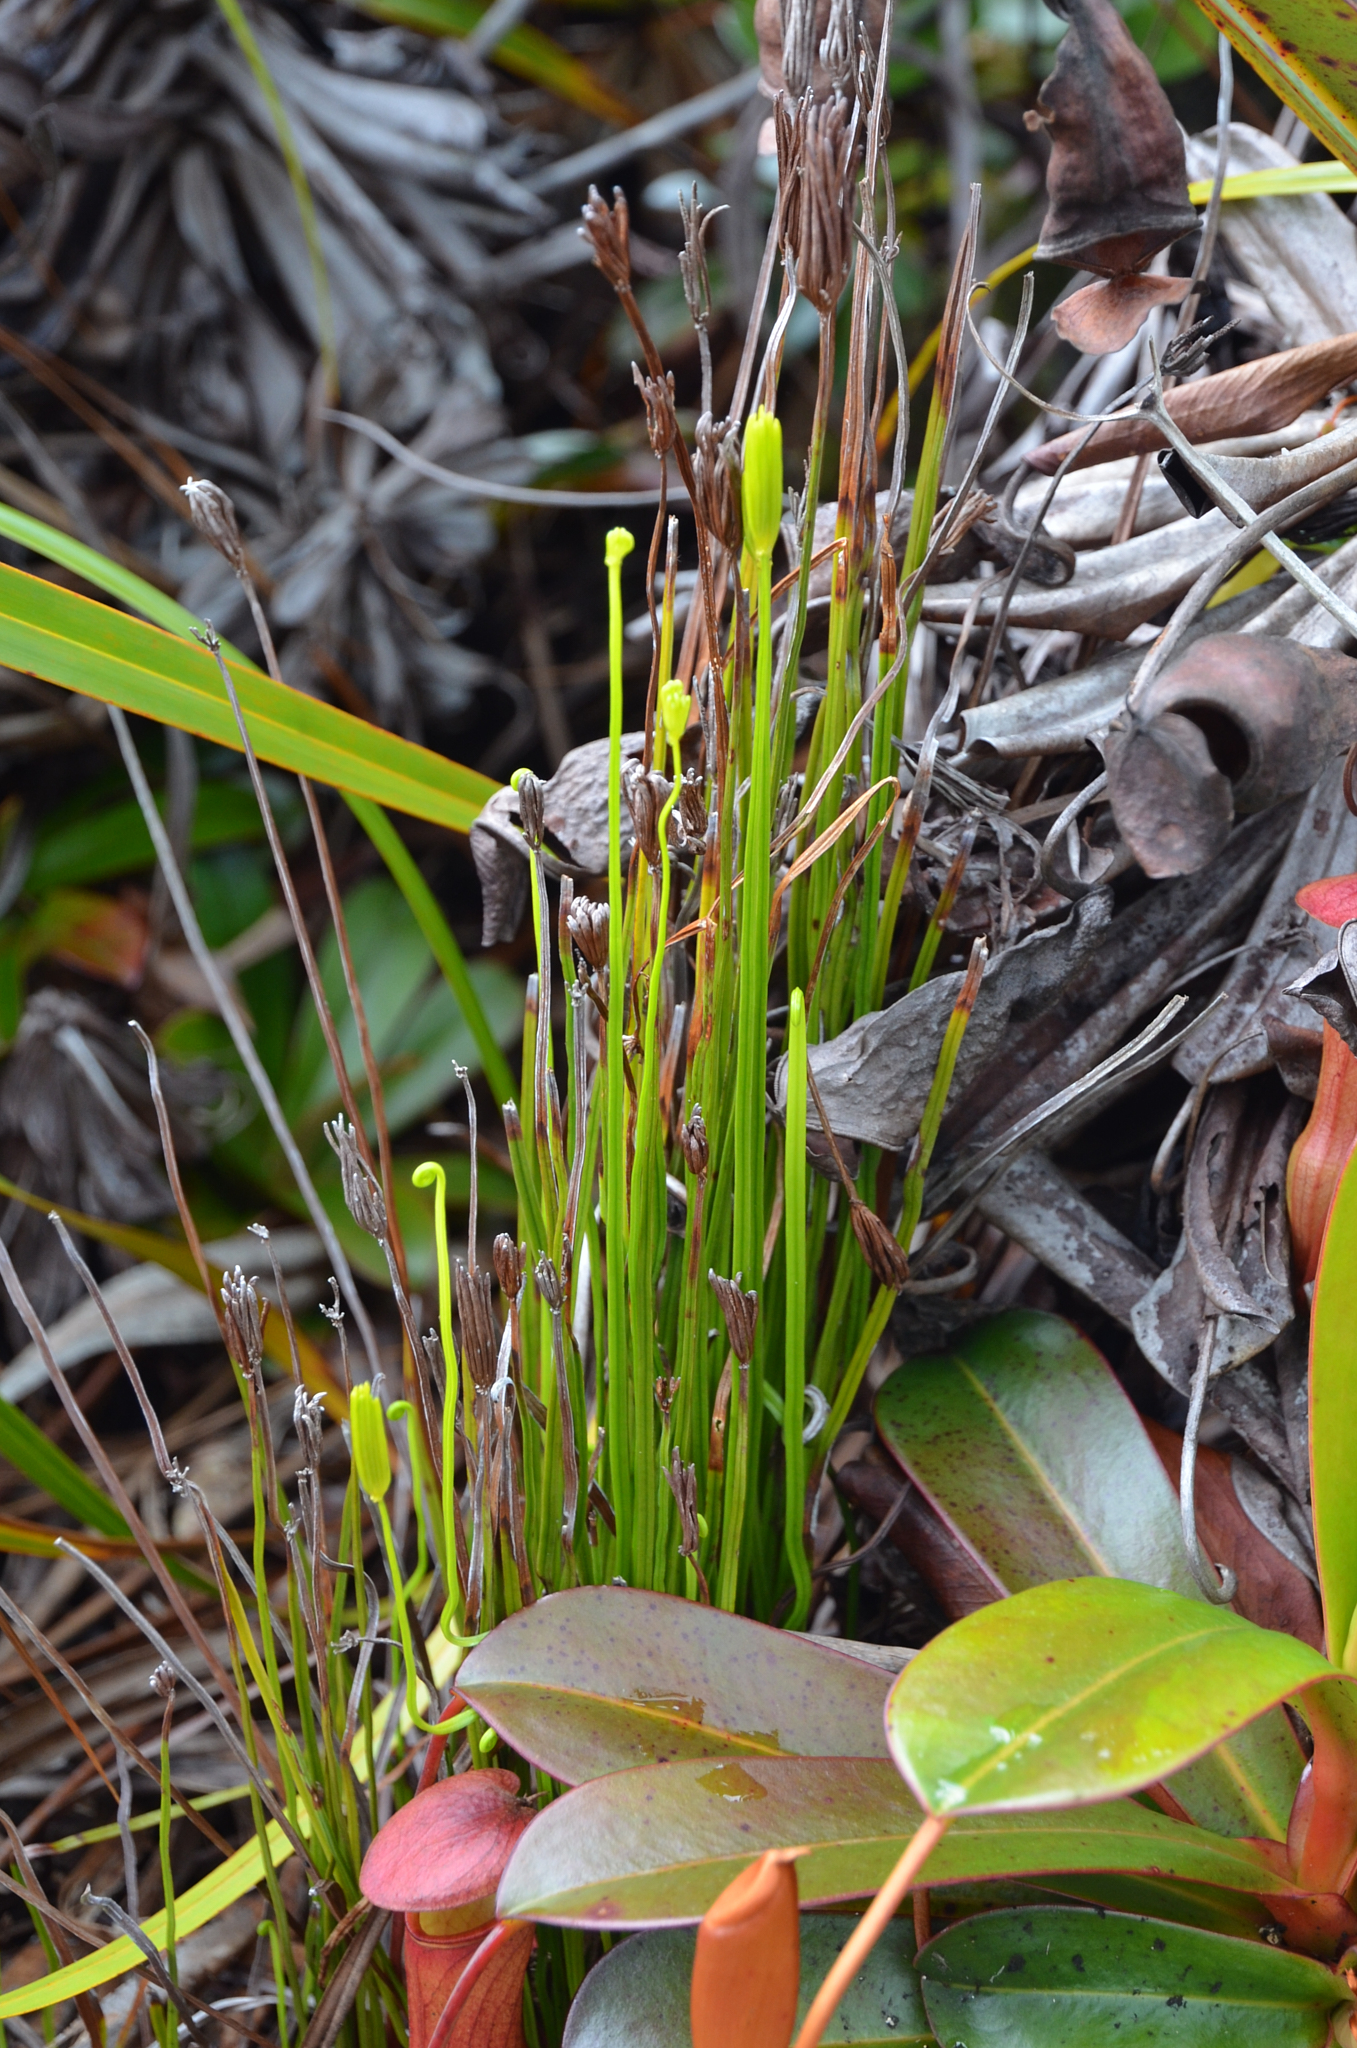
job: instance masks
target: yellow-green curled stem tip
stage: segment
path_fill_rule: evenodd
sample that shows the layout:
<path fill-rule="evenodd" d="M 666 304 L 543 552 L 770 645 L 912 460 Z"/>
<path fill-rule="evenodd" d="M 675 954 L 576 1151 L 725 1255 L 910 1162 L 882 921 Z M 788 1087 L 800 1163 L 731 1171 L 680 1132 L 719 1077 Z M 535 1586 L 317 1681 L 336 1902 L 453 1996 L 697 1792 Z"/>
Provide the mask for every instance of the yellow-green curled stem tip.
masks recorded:
<path fill-rule="evenodd" d="M 609 530 L 605 544 L 605 562 L 608 569 L 616 569 L 635 547 L 635 540 L 633 534 L 625 528 L 617 527 Z"/>

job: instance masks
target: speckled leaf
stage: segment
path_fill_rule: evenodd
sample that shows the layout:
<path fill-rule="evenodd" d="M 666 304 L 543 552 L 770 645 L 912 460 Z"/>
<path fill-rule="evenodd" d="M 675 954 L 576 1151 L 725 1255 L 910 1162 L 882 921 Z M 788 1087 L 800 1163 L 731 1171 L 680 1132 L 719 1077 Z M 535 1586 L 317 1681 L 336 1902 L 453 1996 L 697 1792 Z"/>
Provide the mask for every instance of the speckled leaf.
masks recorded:
<path fill-rule="evenodd" d="M 544 1808 L 519 1841 L 500 1886 L 497 1910 L 516 1917 L 608 1927 L 672 1924 L 698 1920 L 728 1882 L 765 1849 L 805 1845 L 796 1873 L 802 1902 L 824 1904 L 868 1895 L 879 1888 L 920 1823 L 921 1811 L 889 1764 L 865 1759 L 743 1759 L 715 1763 L 705 1760 L 630 1771 L 595 1780 Z M 960 1816 L 927 1865 L 929 1887 L 993 1877 L 1124 1870 L 1251 1894 L 1288 1890 L 1250 1842 L 1217 1838 L 1130 1801 L 1115 1801 L 1087 1811 L 1006 1816 Z"/>
<path fill-rule="evenodd" d="M 1251 0 L 1198 0 L 1202 10 L 1321 143 L 1350 168 L 1357 169 L 1357 15 L 1340 0 L 1268 0 L 1265 6 Z"/>
<path fill-rule="evenodd" d="M 885 1757 L 883 1713 L 890 1680 L 880 1669 L 790 1634 L 677 1598 L 627 1588 L 582 1588 L 550 1597 L 507 1619 L 466 1659 L 457 1678 L 459 1692 L 516 1751 L 569 1785 L 641 1765 L 679 1759 L 790 1755 Z"/>
<path fill-rule="evenodd" d="M 919 1962 L 927 2011 L 939 2040 L 967 2048 L 1090 2048 L 1091 2043 L 1182 2043 L 1184 2048 L 1319 2048 L 1328 2039 L 1330 2014 L 1347 1999 L 1343 1981 L 1317 1962 L 1267 1946 L 1159 1921 L 1071 1908 L 1055 1907 L 981 1914 L 945 1931 L 923 1950 Z"/>
<path fill-rule="evenodd" d="M 687 2002 L 696 1936 L 691 1929 L 664 1929 L 643 1933 L 615 1947 L 589 1974 L 574 2001 L 566 2025 L 563 2048 L 691 2048 Z M 933 2043 L 913 1968 L 913 1929 L 899 1920 L 886 1930 L 821 2037 L 826 2044 L 852 2044 L 852 2048 L 918 2048 Z M 837 1915 L 803 1914 L 800 1921 L 801 1973 L 798 2026 L 816 1989 L 852 1931 L 853 1920 Z"/>
<path fill-rule="evenodd" d="M 1123 1580 L 1082 1578 L 1037 1587 L 968 1616 L 928 1644 L 896 1680 L 886 1718 L 891 1751 L 914 1792 L 932 1812 L 1009 1811 L 1093 1803 L 1141 1789 L 1190 1763 L 1231 1734 L 1332 1669 L 1316 1652 L 1293 1638 L 1257 1627 L 1224 1609 Z"/>

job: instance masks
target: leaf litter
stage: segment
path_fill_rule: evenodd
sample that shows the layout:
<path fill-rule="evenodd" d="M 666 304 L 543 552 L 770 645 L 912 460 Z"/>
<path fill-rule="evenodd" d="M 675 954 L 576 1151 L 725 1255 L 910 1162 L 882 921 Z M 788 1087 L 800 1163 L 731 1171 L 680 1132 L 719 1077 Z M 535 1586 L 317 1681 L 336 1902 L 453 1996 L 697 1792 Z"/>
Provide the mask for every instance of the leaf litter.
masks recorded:
<path fill-rule="evenodd" d="M 980 939 L 986 954 L 923 1186 L 908 1278 L 827 1465 L 812 1544 L 819 1627 L 909 1643 L 994 1596 L 995 1579 L 876 1441 L 866 1395 L 894 1368 L 1013 1304 L 1068 1313 L 1105 1347 L 1177 1484 L 1184 1428 L 1194 1432 L 1196 1525 L 1209 1558 L 1237 1575 L 1241 1611 L 1317 1641 L 1304 1443 L 1306 1280 L 1293 1258 L 1287 1175 L 1315 1103 L 1330 1033 L 1357 1046 L 1355 927 L 1330 931 L 1296 902 L 1307 885 L 1357 869 L 1347 757 L 1357 739 L 1345 605 L 1355 599 L 1351 436 L 1335 413 L 1357 372 L 1351 222 L 1321 193 L 1226 205 L 1207 289 L 1236 325 L 1162 400 L 1201 463 L 1189 469 L 1145 407 L 1190 281 L 1178 243 L 1197 222 L 1184 188 L 1222 160 L 1215 132 L 1110 167 L 1062 125 L 1062 79 L 1115 33 L 1088 0 L 1037 108 L 1055 143 L 1042 255 L 1101 277 L 1035 323 L 1014 374 L 1030 384 L 1056 335 L 1081 348 L 1050 411 L 1028 406 L 987 351 L 953 330 L 950 487 L 978 456 L 981 505 L 944 497 L 953 534 L 927 572 L 882 873 L 907 830 L 916 834 L 904 905 L 911 930 L 940 926 L 934 968 L 916 986 L 887 975 L 881 1005 L 811 1046 L 810 1166 L 837 1182 L 827 1138 L 882 1155 L 877 1208 L 890 1212 L 893 1175 L 915 1171 L 939 1047 Z M 178 485 L 205 468 L 231 489 L 287 681 L 453 751 L 497 688 L 530 741 L 532 690 L 470 642 L 453 591 L 478 575 L 497 542 L 485 503 L 325 426 L 327 357 L 348 408 L 435 466 L 521 486 L 544 467 L 503 407 L 488 328 L 513 290 L 583 260 L 533 186 L 545 154 L 451 54 L 391 27 L 305 33 L 271 16 L 258 41 L 314 200 L 330 309 L 323 306 L 269 96 L 212 10 L 56 12 L 30 4 L 8 8 L 7 174 L 38 194 L 6 266 L 5 305 L 16 330 L 4 423 L 35 481 L 5 471 L 1 496 L 127 560 L 224 632 L 250 639 L 249 603 L 237 575 L 181 516 Z M 167 1213 L 149 1091 L 111 1041 L 105 1015 L 43 988 L 28 1000 L 0 1086 L 6 1172 L 69 1205 L 131 1222 Z M 608 867 L 606 741 L 554 747 L 531 840 L 519 790 L 496 796 L 471 835 L 488 945 L 513 946 L 541 871 L 584 895 Z M 4 1587 L 136 1739 L 149 1742 L 144 1643 L 70 1559 L 13 1558 Z M 12 1635 L 5 1802 L 30 1803 L 27 1838 L 113 1767 L 116 1744 L 83 1765 Z M 1245 517 L 1311 491 L 1279 528 L 1337 605 L 1281 572 L 1209 610 L 1198 588 Z M 139 1436 L 108 1444 L 110 1468 L 156 1533 L 203 1562 L 213 1524 L 170 1497 Z M 186 1160 L 229 1118 L 218 1066 L 167 1066 L 168 1120 Z M 175 1729 L 176 1787 L 186 1795 L 239 1791 L 241 1775 L 200 1718 Z M 68 1262 L 34 1217 L 13 1253 L 43 1321 L 75 1300 Z M 129 375 L 152 297 L 173 340 L 159 397 Z M 477 1539 L 514 1482 L 467 1447 Z M 155 509 L 128 524 L 102 471 L 131 452 Z M 1228 169 L 1294 162 L 1272 137 L 1231 120 Z M 222 1376 L 166 1428 L 172 1455 L 213 1424 Z M 688 612 L 687 674 L 727 595 L 725 569 Z M 196 1684 L 215 1683 L 230 1639 L 207 1628 L 181 1652 Z M 309 1451 L 313 1501 L 341 1513 L 334 1437 Z M 807 711 L 822 690 L 813 622 L 835 572 L 808 583 Z M 769 86 L 810 57 L 784 48 L 759 10 Z M 874 769 L 869 743 L 848 756 L 843 802 L 860 798 Z M 1154 95 L 1118 41 L 1109 90 Z M 130 1559 L 111 1573 L 123 1599 L 147 1599 L 146 1567 Z M 716 746 L 714 708 L 700 699 L 691 765 Z M 786 1058 L 768 1066 L 770 1121 L 787 1114 Z M 165 905 L 145 902 L 134 938 L 154 954 Z M 90 1846 L 77 1867 L 93 1891 L 117 1888 Z M 643 791 L 623 817 L 624 864 L 646 819 Z M 0 1499 L 7 1516 L 39 1505 L 17 1482 Z M 834 542 L 832 506 L 812 519 L 816 547 Z M 784 826 L 810 792 L 804 777 L 785 792 Z M 260 1947 L 247 1990 L 273 1997 Z M 227 1524 L 249 1504 L 228 1487 L 218 1497 Z M 1000 427 L 980 438 L 998 377 Z M 681 1021 L 669 1087 L 682 1093 Z"/>

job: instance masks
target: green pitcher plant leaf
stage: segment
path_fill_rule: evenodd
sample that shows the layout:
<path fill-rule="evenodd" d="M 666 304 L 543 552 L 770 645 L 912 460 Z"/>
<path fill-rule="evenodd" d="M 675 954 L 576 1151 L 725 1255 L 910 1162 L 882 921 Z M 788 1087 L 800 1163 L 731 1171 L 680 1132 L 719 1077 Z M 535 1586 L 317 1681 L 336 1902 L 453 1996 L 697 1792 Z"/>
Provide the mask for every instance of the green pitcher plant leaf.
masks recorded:
<path fill-rule="evenodd" d="M 1347 1162 L 1330 1209 L 1315 1283 L 1310 1336 L 1310 1436 L 1315 1544 L 1328 1651 L 1335 1664 L 1357 1676 L 1357 1491 L 1353 1483 L 1353 1453 L 1357 1443 L 1357 1390 L 1352 1373 L 1352 1336 L 1357 1320 L 1357 1155 Z"/>
<path fill-rule="evenodd" d="M 240 752 L 240 732 L 214 660 L 203 646 L 34 576 L 0 564 L 0 663 Z M 320 701 L 281 686 L 246 663 L 228 662 L 254 747 L 261 760 L 456 831 L 467 832 L 497 785 L 484 776 Z"/>
<path fill-rule="evenodd" d="M 931 1813 L 998 1812 L 1081 1805 L 1139 1791 L 1187 1765 L 1291 1695 L 1334 1671 L 1316 1652 L 1292 1637 L 1257 1627 L 1228 1610 L 1163 1590 L 1112 1579 L 1084 1578 L 1046 1584 L 979 1610 L 930 1642 L 895 1681 L 886 1715 L 891 1752 L 915 1795 Z"/>
<path fill-rule="evenodd" d="M 1106 1360 L 1074 1325 L 1059 1316 L 1014 1309 L 961 1332 L 949 1352 L 911 1360 L 884 1383 L 876 1399 L 877 1431 L 909 1476 L 994 1582 L 996 1594 L 1015 1593 L 1066 1576 L 1100 1575 L 1134 1580 L 1199 1598 L 1182 1543 L 1178 1500 L 1150 1439 Z M 1219 1832 L 1284 1836 L 1303 1758 L 1281 1712 L 1251 1726 L 1190 1768 L 1172 1789 L 1192 1819 Z"/>
<path fill-rule="evenodd" d="M 917 1486 L 996 1582 L 996 1593 L 1014 1593 L 1060 1578 L 1099 1573 L 1193 1594 L 1195 1587 L 1181 1539 L 1177 1498 L 1138 1416 L 1104 1358 L 1074 1325 L 1055 1315 L 1015 1309 L 962 1332 L 949 1353 L 909 1360 L 884 1383 L 876 1398 L 877 1431 Z"/>
<path fill-rule="evenodd" d="M 785 1632 L 674 1596 L 597 1586 L 554 1594 L 510 1617 L 468 1656 L 458 1675 L 458 1692 L 517 1752 L 568 1785 L 671 1760 L 783 1756 L 886 1756 L 883 1715 L 891 1678 L 877 1667 Z"/>
<path fill-rule="evenodd" d="M 592 1780 L 546 1807 L 522 1837 L 500 1884 L 500 1914 L 582 1926 L 625 1927 L 695 1922 L 738 1873 L 766 1849 L 802 1847 L 797 1883 L 803 1903 L 825 1904 L 868 1896 L 884 1882 L 923 1819 L 920 1808 L 890 1764 L 870 1758 L 760 1758 L 746 1755 L 643 1767 Z M 1121 1872 L 1255 1896 L 1294 1890 L 1254 1843 L 1218 1837 L 1128 1799 L 1087 1809 L 1007 1815 L 960 1815 L 934 1850 L 927 1867 L 929 1888 L 1000 1878 Z"/>
<path fill-rule="evenodd" d="M 691 1929 L 658 1929 L 638 1935 L 614 1948 L 588 1975 L 575 1998 L 566 2023 L 562 2048 L 680 2048 L 691 2048 L 688 2003 L 696 1936 Z M 924 2048 L 933 2041 L 913 1965 L 914 1931 L 904 1922 L 890 1926 L 853 1982 L 822 2039 L 838 2048 Z M 840 1916 L 808 1913 L 800 1916 L 800 1992 L 796 2022 L 799 2027 L 816 1989 L 846 1941 L 854 1923 Z"/>
<path fill-rule="evenodd" d="M 938 2041 L 973 2048 L 1090 2048 L 1091 2043 L 1179 2043 L 1184 2048 L 1321 2048 L 1329 2038 L 1330 2017 L 1349 2000 L 1345 1982 L 1321 1964 L 1267 1945 L 1150 1919 L 1061 1907 L 1040 1907 L 980 1914 L 948 1929 L 925 1947 L 918 1959 L 925 2005 Z"/>

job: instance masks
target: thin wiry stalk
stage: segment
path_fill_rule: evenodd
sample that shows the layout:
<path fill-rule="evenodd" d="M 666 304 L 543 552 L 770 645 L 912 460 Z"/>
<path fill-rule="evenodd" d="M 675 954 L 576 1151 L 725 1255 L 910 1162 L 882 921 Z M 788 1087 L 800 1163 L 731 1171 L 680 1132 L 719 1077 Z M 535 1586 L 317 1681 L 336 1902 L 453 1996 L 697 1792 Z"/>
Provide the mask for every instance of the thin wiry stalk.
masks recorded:
<path fill-rule="evenodd" d="M 212 992 L 216 1004 L 282 1150 L 361 1333 L 373 1376 L 380 1369 L 376 1334 L 360 1296 L 346 1256 L 318 1194 L 236 1002 L 203 935 L 180 868 L 176 862 L 124 714 L 116 705 L 108 713 L 141 811 L 166 880 L 187 943 Z"/>

